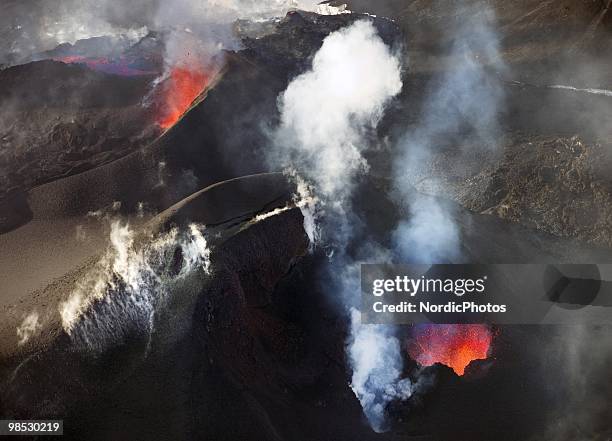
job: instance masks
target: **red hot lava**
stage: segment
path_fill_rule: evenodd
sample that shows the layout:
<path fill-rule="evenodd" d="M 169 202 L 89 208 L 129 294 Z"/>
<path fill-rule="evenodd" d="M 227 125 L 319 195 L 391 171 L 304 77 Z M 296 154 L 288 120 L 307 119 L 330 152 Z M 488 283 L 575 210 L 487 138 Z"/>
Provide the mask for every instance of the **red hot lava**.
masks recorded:
<path fill-rule="evenodd" d="M 191 105 L 196 98 L 200 95 L 208 85 L 213 75 L 202 67 L 182 66 L 172 68 L 167 79 L 160 85 L 161 89 L 160 102 L 162 106 L 156 122 L 162 129 L 166 129 L 174 125 Z"/>
<path fill-rule="evenodd" d="M 156 119 L 158 126 L 165 130 L 175 124 L 188 109 L 194 101 L 206 88 L 219 71 L 219 67 L 214 60 L 209 64 L 189 59 L 171 68 L 166 78 L 159 85 L 155 93 L 159 108 Z M 93 70 L 118 75 L 127 76 L 148 75 L 155 74 L 155 71 L 142 69 L 135 63 L 121 57 L 114 59 L 102 58 L 90 58 L 82 56 L 66 56 L 55 60 L 70 64 L 82 64 Z"/>
<path fill-rule="evenodd" d="M 488 326 L 480 324 L 468 325 L 423 325 L 415 327 L 413 339 L 408 346 L 409 355 L 422 366 L 430 366 L 436 363 L 441 363 L 453 369 L 455 373 L 461 376 L 465 373 L 465 369 L 472 361 L 486 359 L 490 351 L 493 335 Z"/>

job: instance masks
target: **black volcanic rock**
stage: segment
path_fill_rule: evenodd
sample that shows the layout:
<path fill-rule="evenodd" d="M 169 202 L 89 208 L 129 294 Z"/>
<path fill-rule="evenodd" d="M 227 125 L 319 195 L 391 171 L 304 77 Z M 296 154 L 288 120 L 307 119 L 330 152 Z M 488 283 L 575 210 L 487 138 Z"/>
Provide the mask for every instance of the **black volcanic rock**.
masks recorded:
<path fill-rule="evenodd" d="M 353 15 L 325 17 L 294 12 L 261 38 L 245 39 L 245 50 L 227 54 L 227 69 L 215 88 L 163 136 L 141 149 L 126 151 L 120 138 L 111 148 L 121 159 L 93 158 L 76 146 L 102 138 L 88 132 L 91 122 L 62 120 L 42 135 L 57 140 L 50 155 L 54 158 L 61 142 L 71 146 L 46 184 L 30 188 L 41 158 L 27 153 L 27 170 L 11 168 L 10 205 L 0 208 L 5 229 L 15 228 L 34 217 L 46 236 L 56 235 L 56 219 L 82 220 L 87 211 L 96 211 L 120 202 L 123 212 L 134 213 L 140 202 L 154 211 L 166 210 L 154 221 L 167 227 L 198 221 L 212 226 L 214 278 L 197 277 L 175 287 L 170 307 L 159 314 L 150 346 L 135 323 L 123 324 L 131 339 L 99 355 L 75 354 L 65 334 L 57 327 L 29 345 L 18 347 L 15 329 L 33 304 L 58 315 L 40 292 L 20 298 L 20 309 L 7 308 L 0 324 L 4 344 L 19 354 L 0 363 L 3 383 L 0 395 L 2 416 L 60 416 L 67 419 L 66 439 L 245 440 L 476 440 L 541 438 L 560 403 L 571 403 L 573 383 L 568 383 L 562 366 L 542 367 L 562 351 L 555 334 L 573 335 L 577 329 L 502 327 L 490 361 L 471 363 L 464 378 L 439 365 L 423 371 L 436 378 L 428 392 L 389 407 L 391 432 L 382 435 L 372 432 L 351 389 L 345 350 L 347 323 L 321 281 L 329 262 L 323 251 L 302 258 L 307 245 L 300 212 L 295 208 L 256 224 L 249 221 L 255 214 L 288 203 L 291 191 L 277 176 L 244 178 L 249 193 L 233 180 L 183 200 L 197 188 L 250 173 L 266 171 L 265 152 L 269 140 L 261 126 L 273 125 L 277 116 L 276 98 L 292 77 L 309 67 L 309 61 L 327 33 L 364 16 Z M 603 144 L 574 156 L 574 132 L 580 131 L 594 99 L 576 98 L 539 88 L 522 91 L 512 84 L 512 116 L 503 128 L 512 139 L 499 168 L 483 170 L 492 175 L 491 185 L 473 184 L 469 194 L 477 212 L 496 205 L 496 216 L 471 212 L 450 202 L 451 218 L 460 232 L 463 258 L 468 261 L 510 263 L 612 261 L 612 252 L 540 231 L 577 226 L 572 213 L 545 213 L 544 224 L 528 208 L 533 201 L 571 199 L 575 207 L 609 197 L 604 176 L 593 180 Z M 448 48 L 449 40 L 438 40 L 440 29 L 463 19 L 443 2 L 389 0 L 371 5 L 395 17 L 407 35 L 410 64 L 400 105 L 394 107 L 381 127 L 381 137 L 419 121 L 423 92 L 431 79 L 444 74 L 445 64 L 435 57 Z M 530 15 L 537 2 L 499 2 L 508 39 L 505 56 L 521 74 L 538 78 L 537 58 L 559 48 L 546 44 L 557 35 L 565 46 L 588 25 L 600 2 L 573 2 L 577 9 L 564 10 L 569 2 L 554 2 Z M 391 248 L 389 233 L 406 213 L 390 200 L 389 149 L 366 153 L 372 168 L 355 193 L 354 213 L 364 221 L 364 238 Z M 589 387 L 584 406 L 595 416 L 603 434 L 609 434 L 609 383 L 604 376 L 587 377 Z M 465 203 L 467 177 L 453 173 L 464 163 L 455 160 L 453 139 L 435 163 L 436 176 L 454 179 L 444 196 Z M 81 66 L 59 67 L 45 63 L 61 75 L 100 81 Z M 387 42 L 395 40 L 396 25 L 383 19 L 372 19 Z M 506 191 L 516 216 L 504 222 L 501 200 Z M 38 250 L 50 243 L 47 236 L 25 237 L 20 246 L 33 239 Z M 567 176 L 567 194 L 547 187 Z M 71 285 L 62 277 L 51 285 L 65 295 Z M 180 269 L 180 253 L 172 254 L 169 274 Z M 121 114 L 124 96 L 113 96 L 114 112 Z M 602 365 L 610 361 L 606 351 L 591 354 Z M 585 333 L 595 339 L 604 339 L 608 328 Z M 469 169 L 479 171 L 485 162 L 475 155 Z M 17 257 L 19 246 L 1 251 Z M 44 87 L 34 84 L 32 89 L 46 97 Z M 37 95 L 26 90 L 24 96 L 37 103 Z M 43 106 L 40 118 L 55 114 Z M 580 238 L 609 231 L 586 231 Z M 406 375 L 416 366 L 407 359 Z M 607 122 L 604 111 L 595 120 Z M 39 68 L 35 63 L 18 72 Z M 62 255 L 62 245 L 52 251 Z M 243 193 L 245 201 L 232 198 Z"/>
<path fill-rule="evenodd" d="M 39 53 L 33 56 L 34 60 L 39 60 L 52 59 L 70 56 L 103 57 L 113 57 L 118 56 L 131 46 L 131 41 L 124 36 L 116 37 L 102 36 L 78 40 L 74 44 L 68 43 L 62 43 L 53 49 Z"/>
<path fill-rule="evenodd" d="M 2 327 L 5 344 L 0 350 L 2 356 L 0 360 L 2 400 L 0 407 L 1 414 L 24 417 L 76 415 L 81 420 L 107 411 L 114 415 L 112 421 L 123 417 L 113 408 L 112 399 L 124 399 L 132 393 L 142 393 L 142 389 L 133 390 L 132 385 L 146 383 L 147 389 L 154 393 L 158 375 L 168 374 L 167 385 L 177 387 L 203 367 L 187 363 L 188 359 L 176 359 L 174 344 L 180 345 L 182 354 L 190 358 L 199 353 L 201 344 L 207 347 L 207 357 L 216 358 L 218 363 L 236 356 L 234 351 L 257 338 L 253 315 L 258 312 L 251 304 L 271 304 L 271 294 L 278 282 L 307 251 L 308 239 L 303 229 L 303 218 L 299 209 L 292 209 L 258 222 L 249 222 L 257 213 L 281 207 L 291 200 L 291 192 L 287 183 L 281 175 L 264 175 L 217 185 L 201 192 L 151 222 L 148 228 L 165 230 L 180 224 L 181 219 L 187 218 L 192 222 L 206 222 L 211 230 L 208 240 L 212 247 L 210 275 L 198 269 L 175 285 L 171 296 L 156 313 L 154 335 L 130 316 L 105 316 L 106 301 L 92 305 L 91 320 L 116 320 L 110 329 L 124 328 L 123 337 L 93 354 L 81 347 L 79 338 L 71 338 L 62 329 L 57 316 L 45 320 L 44 329 L 24 347 L 12 343 L 14 327 L 5 323 Z M 52 315 L 59 315 L 57 304 L 70 293 L 73 283 L 93 268 L 89 262 L 37 295 Z M 105 334 L 109 328 L 93 326 L 82 328 L 96 344 L 103 341 L 110 342 Z M 78 438 L 92 429 L 85 423 L 67 430 L 66 436 Z M 197 388 L 192 390 L 174 391 L 176 399 L 191 401 L 190 396 L 208 392 Z M 245 376 L 254 373 L 245 363 L 232 365 Z M 121 292 L 109 292 L 109 304 L 120 301 Z M 163 403 L 159 398 L 154 401 L 144 400 L 140 403 L 145 407 Z M 257 354 L 242 352 L 237 355 L 249 359 Z M 168 363 L 180 370 L 164 371 Z M 230 331 L 227 327 L 229 322 L 234 324 Z"/>
<path fill-rule="evenodd" d="M 0 206 L 11 211 L 10 201 L 4 199 L 3 194 L 13 188 L 28 192 L 34 186 L 91 170 L 90 176 L 105 175 L 113 181 L 97 186 L 118 190 L 105 202 L 88 200 L 87 191 L 77 192 L 81 209 L 85 213 L 115 201 L 123 201 L 125 207 L 133 207 L 140 201 L 148 202 L 147 193 L 156 209 L 163 209 L 191 193 L 195 187 L 184 183 L 159 188 L 155 186 L 165 175 L 186 183 L 192 175 L 200 187 L 241 175 L 264 172 L 268 169 L 264 152 L 269 140 L 261 128 L 277 119 L 276 97 L 287 85 L 292 76 L 308 68 L 310 59 L 328 34 L 359 19 L 365 18 L 373 21 L 384 40 L 390 43 L 400 40 L 397 28 L 390 21 L 357 15 L 322 16 L 304 12 L 292 12 L 277 25 L 274 33 L 259 39 L 244 38 L 244 50 L 226 55 L 227 66 L 219 83 L 207 93 L 207 98 L 195 107 L 160 139 L 140 152 L 133 151 L 148 145 L 159 132 L 154 123 L 153 108 L 143 107 L 143 97 L 150 91 L 152 76 L 123 77 L 91 71 L 85 65 L 43 61 L 13 67 L 0 71 L 0 101 L 4 111 L 0 120 L 0 140 L 5 148 L 0 155 L 0 170 L 12 171 L 0 174 Z M 155 64 L 163 34 L 151 33 L 122 54 L 126 57 L 143 57 Z M 132 157 L 124 157 L 124 164 L 135 164 L 133 178 L 124 188 L 113 169 L 125 167 L 119 165 L 97 168 L 132 153 Z M 135 192 L 134 185 L 143 166 L 152 177 L 137 183 L 144 191 L 134 200 L 129 196 Z M 0 228 L 4 232 L 19 224 L 14 221 Z M 74 46 L 60 50 L 75 51 Z M 90 180 L 85 176 L 76 180 Z M 150 159 L 143 162 L 142 155 Z"/>
<path fill-rule="evenodd" d="M 40 61 L 0 70 L 0 104 L 2 108 L 0 120 L 0 205 L 7 211 L 11 211 L 11 204 L 6 198 L 9 191 L 27 192 L 32 187 L 93 168 L 123 156 L 148 143 L 156 136 L 156 130 L 151 130 L 151 116 L 141 102 L 143 97 L 148 91 L 153 77 L 124 77 L 92 71 L 82 65 L 70 65 L 53 61 Z M 6 224 L 0 231 L 8 229 Z"/>
<path fill-rule="evenodd" d="M 263 66 L 272 66 L 293 76 L 309 68 L 312 56 L 320 47 L 325 37 L 330 34 L 359 20 L 371 20 L 384 42 L 392 47 L 398 45 L 402 40 L 402 34 L 394 22 L 385 19 L 358 14 L 319 15 L 314 13 L 302 11 L 291 11 L 275 27 L 273 32 L 268 32 L 259 38 L 246 37 L 241 39 L 246 49 L 240 52 L 248 58 Z"/>

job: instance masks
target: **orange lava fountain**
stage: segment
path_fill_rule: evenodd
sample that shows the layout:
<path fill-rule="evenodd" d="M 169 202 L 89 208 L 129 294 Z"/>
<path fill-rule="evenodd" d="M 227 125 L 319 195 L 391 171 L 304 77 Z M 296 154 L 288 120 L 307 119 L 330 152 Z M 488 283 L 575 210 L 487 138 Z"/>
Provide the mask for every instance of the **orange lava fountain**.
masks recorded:
<path fill-rule="evenodd" d="M 209 83 L 213 76 L 202 68 L 186 67 L 182 66 L 172 68 L 168 77 L 161 85 L 161 95 L 160 99 L 161 107 L 160 113 L 157 119 L 157 124 L 164 130 L 175 124 L 188 109 L 196 98 L 202 93 Z"/>
<path fill-rule="evenodd" d="M 414 338 L 408 346 L 409 355 L 422 366 L 430 366 L 436 363 L 441 363 L 453 369 L 455 373 L 461 376 L 464 375 L 466 367 L 474 360 L 480 360 L 488 358 L 493 336 L 492 332 L 487 325 L 477 324 L 469 325 L 422 325 L 415 328 Z"/>

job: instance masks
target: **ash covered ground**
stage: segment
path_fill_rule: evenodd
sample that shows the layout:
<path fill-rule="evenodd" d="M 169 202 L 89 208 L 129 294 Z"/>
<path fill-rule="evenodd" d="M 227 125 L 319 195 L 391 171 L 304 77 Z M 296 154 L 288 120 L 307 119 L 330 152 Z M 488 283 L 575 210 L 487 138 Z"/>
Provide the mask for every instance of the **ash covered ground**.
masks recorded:
<path fill-rule="evenodd" d="M 0 80 L 0 415 L 4 418 L 63 418 L 67 439 L 355 440 L 394 439 L 461 440 L 521 439 L 606 440 L 612 437 L 609 326 L 451 326 L 430 328 L 361 325 L 355 315 L 360 263 L 595 263 L 612 263 L 612 83 L 612 14 L 610 1 L 403 1 L 307 3 L 263 2 L 77 2 L 66 0 L 51 8 L 41 1 L 8 2 L 1 21 Z"/>

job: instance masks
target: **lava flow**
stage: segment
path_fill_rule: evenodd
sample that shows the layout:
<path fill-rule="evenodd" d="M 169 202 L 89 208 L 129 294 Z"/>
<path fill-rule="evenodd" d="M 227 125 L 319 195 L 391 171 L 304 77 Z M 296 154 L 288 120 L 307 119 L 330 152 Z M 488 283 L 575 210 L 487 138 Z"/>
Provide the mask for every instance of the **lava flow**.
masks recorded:
<path fill-rule="evenodd" d="M 493 334 L 487 325 L 477 324 L 470 325 L 422 325 L 415 328 L 412 342 L 408 346 L 409 355 L 422 366 L 430 366 L 436 363 L 441 363 L 453 369 L 455 373 L 461 376 L 465 373 L 465 369 L 472 361 L 486 359 L 490 350 Z"/>
<path fill-rule="evenodd" d="M 161 98 L 162 108 L 158 117 L 157 123 L 162 129 L 166 129 L 175 124 L 207 86 L 213 76 L 202 68 L 190 67 L 181 67 L 172 68 L 167 79 L 161 85 Z"/>

